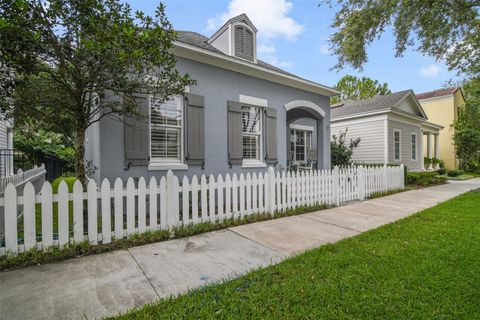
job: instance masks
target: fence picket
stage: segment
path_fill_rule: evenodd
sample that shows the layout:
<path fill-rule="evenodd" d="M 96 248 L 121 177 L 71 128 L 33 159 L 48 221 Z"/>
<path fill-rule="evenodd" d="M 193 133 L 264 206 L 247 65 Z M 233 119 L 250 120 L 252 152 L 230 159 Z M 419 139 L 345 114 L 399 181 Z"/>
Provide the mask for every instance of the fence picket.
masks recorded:
<path fill-rule="evenodd" d="M 5 220 L 5 244 L 7 252 L 17 254 L 18 250 L 17 224 L 17 192 L 15 186 L 10 182 L 5 189 L 4 195 L 5 197 L 5 206 L 4 210 Z"/>
<path fill-rule="evenodd" d="M 189 203 L 190 199 L 189 194 L 189 181 L 187 176 L 184 176 L 182 180 L 182 221 L 183 225 L 184 225 L 188 224 L 189 220 L 189 216 L 190 212 L 189 207 Z"/>
<path fill-rule="evenodd" d="M 168 228 L 167 219 L 167 192 L 166 179 L 167 178 L 163 177 L 160 180 L 160 185 L 159 189 L 160 195 L 160 228 L 164 230 Z"/>
<path fill-rule="evenodd" d="M 121 179 L 117 178 L 114 183 L 114 229 L 115 239 L 122 239 L 124 235 L 123 218 L 123 183 Z"/>
<path fill-rule="evenodd" d="M 215 180 L 213 175 L 210 175 L 208 181 L 208 190 L 209 210 L 209 221 L 214 223 L 216 219 L 215 214 L 216 209 L 215 206 Z"/>
<path fill-rule="evenodd" d="M 222 176 L 219 173 L 217 180 L 217 209 L 219 221 L 224 219 L 224 184 Z"/>
<path fill-rule="evenodd" d="M 141 177 L 138 181 L 138 199 L 137 197 L 138 203 L 138 232 L 143 234 L 146 230 L 146 183 L 145 178 Z"/>
<path fill-rule="evenodd" d="M 245 213 L 245 179 L 243 173 L 240 174 L 239 183 L 239 200 L 240 204 L 239 215 L 240 217 L 244 217 Z"/>
<path fill-rule="evenodd" d="M 24 215 L 23 219 L 24 223 L 24 240 L 25 250 L 33 249 L 36 245 L 36 234 L 35 211 L 35 191 L 33 186 L 31 182 L 26 182 L 23 193 L 24 201 Z M 64 210 L 63 206 L 64 198 L 68 196 L 68 187 L 65 191 L 66 183 L 62 181 L 65 185 L 59 184 L 59 198 L 63 200 L 59 203 L 59 221 L 61 215 L 63 217 L 62 211 Z M 5 226 L 7 227 L 5 231 L 10 228 L 6 222 Z M 5 194 L 6 199 L 9 199 L 7 194 Z M 9 211 L 5 206 L 5 212 Z M 65 243 L 62 242 L 60 245 L 63 246 Z M 59 229 L 61 225 L 60 220 L 59 222 Z M 63 242 L 63 233 L 61 239 Z M 68 201 L 67 203 L 67 211 L 68 209 Z M 68 230 L 68 223 L 67 228 Z"/>
<path fill-rule="evenodd" d="M 258 181 L 256 173 L 253 173 L 252 178 L 252 211 L 253 213 L 257 213 L 258 211 Z"/>
<path fill-rule="evenodd" d="M 259 172 L 258 181 L 258 211 L 262 213 L 265 212 L 264 199 L 264 177 L 261 172 L 260 174 Z"/>
<path fill-rule="evenodd" d="M 250 173 L 247 173 L 246 178 L 245 184 L 246 188 L 245 187 L 246 192 L 246 196 L 245 198 L 246 202 L 245 213 L 248 215 L 252 213 L 251 206 L 252 208 L 252 184 L 251 177 Z"/>
<path fill-rule="evenodd" d="M 102 231 L 102 243 L 107 244 L 111 242 L 111 236 L 112 232 L 111 227 L 111 204 L 110 187 L 110 183 L 108 179 L 104 179 L 101 185 L 101 199 Z"/>
<path fill-rule="evenodd" d="M 196 175 L 195 174 L 192 178 L 191 184 L 191 188 L 192 208 L 192 219 L 193 223 L 197 223 L 201 221 L 198 210 L 198 195 L 199 189 L 198 180 Z"/>
<path fill-rule="evenodd" d="M 225 214 L 227 219 L 230 219 L 232 215 L 231 200 L 231 181 L 230 174 L 228 173 L 226 174 L 225 183 Z"/>
<path fill-rule="evenodd" d="M 200 195 L 201 193 L 201 214 L 202 222 L 207 222 L 208 220 L 208 208 L 207 199 L 208 201 L 207 194 L 207 185 L 206 176 L 202 175 L 200 184 L 201 190 Z"/>
<path fill-rule="evenodd" d="M 238 216 L 238 179 L 236 173 L 234 173 L 232 177 L 232 214 L 234 218 L 237 218 Z"/>
<path fill-rule="evenodd" d="M 151 177 L 149 184 L 149 226 L 150 230 L 157 230 L 158 220 L 158 212 L 157 208 L 158 208 L 157 204 L 158 198 L 158 191 L 157 182 L 155 178 L 156 177 Z"/>
<path fill-rule="evenodd" d="M 83 187 L 80 181 L 76 180 L 73 186 L 73 219 L 74 237 L 74 241 L 77 243 L 84 241 L 84 234 L 83 211 Z"/>
<path fill-rule="evenodd" d="M 51 185 L 48 181 L 43 184 L 41 192 L 41 203 L 42 219 L 41 223 L 42 227 L 42 246 L 44 250 L 52 246 L 53 244 L 53 210 L 52 203 L 53 205 L 52 196 L 52 189 Z"/>
<path fill-rule="evenodd" d="M 98 228 L 97 225 L 98 221 L 97 202 L 97 188 L 96 184 L 94 180 L 90 180 L 87 185 L 88 203 L 87 209 L 88 211 L 88 217 L 87 221 L 88 225 L 88 238 L 90 244 L 97 244 L 98 237 L 97 232 Z"/>
<path fill-rule="evenodd" d="M 126 216 L 127 223 L 127 236 L 129 236 L 135 233 L 135 184 L 133 178 L 129 177 L 127 181 L 126 188 L 126 205 L 127 213 L 126 211 L 127 217 Z"/>

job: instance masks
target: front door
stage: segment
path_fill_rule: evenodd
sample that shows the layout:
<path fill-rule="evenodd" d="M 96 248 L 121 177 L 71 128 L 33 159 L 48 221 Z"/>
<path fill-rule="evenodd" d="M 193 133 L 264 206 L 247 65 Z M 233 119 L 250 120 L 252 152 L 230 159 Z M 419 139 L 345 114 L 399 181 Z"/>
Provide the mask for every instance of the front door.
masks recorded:
<path fill-rule="evenodd" d="M 311 160 L 311 156 L 310 152 L 312 148 L 311 143 L 312 145 L 312 131 L 303 130 L 295 129 L 290 129 L 290 147 L 291 161 L 295 163 Z"/>

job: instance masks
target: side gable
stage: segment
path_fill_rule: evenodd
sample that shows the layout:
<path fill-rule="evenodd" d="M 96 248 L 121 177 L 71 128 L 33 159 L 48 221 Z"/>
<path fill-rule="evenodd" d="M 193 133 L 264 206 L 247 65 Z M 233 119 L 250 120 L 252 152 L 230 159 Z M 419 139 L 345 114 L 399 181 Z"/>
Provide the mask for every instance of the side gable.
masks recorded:
<path fill-rule="evenodd" d="M 421 118 L 428 119 L 428 118 L 420 103 L 415 96 L 412 90 L 410 93 L 406 95 L 399 101 L 394 105 L 392 107 L 393 110 L 397 109 L 398 110 L 408 113 Z"/>

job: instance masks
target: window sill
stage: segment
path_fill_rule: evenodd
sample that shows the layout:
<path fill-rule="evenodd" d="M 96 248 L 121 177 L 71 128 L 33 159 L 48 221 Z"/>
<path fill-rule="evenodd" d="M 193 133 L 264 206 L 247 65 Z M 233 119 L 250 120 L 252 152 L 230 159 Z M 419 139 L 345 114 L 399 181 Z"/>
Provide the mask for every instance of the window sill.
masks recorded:
<path fill-rule="evenodd" d="M 166 170 L 188 170 L 188 165 L 183 163 L 150 163 L 148 166 L 148 170 L 150 171 L 154 171 L 159 170 L 157 171 Z"/>
<path fill-rule="evenodd" d="M 265 168 L 267 167 L 266 163 L 260 162 L 243 162 L 242 164 L 242 168 Z"/>

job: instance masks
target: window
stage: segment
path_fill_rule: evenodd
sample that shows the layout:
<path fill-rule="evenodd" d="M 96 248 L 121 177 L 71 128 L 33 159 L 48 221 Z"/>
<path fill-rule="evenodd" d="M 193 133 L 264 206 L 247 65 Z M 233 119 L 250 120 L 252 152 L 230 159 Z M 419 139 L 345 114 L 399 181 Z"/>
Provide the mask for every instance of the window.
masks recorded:
<path fill-rule="evenodd" d="M 242 107 L 242 130 L 243 152 L 243 157 L 244 161 L 250 162 L 254 161 L 257 162 L 261 162 L 261 153 L 262 135 L 261 108 L 255 107 Z"/>
<path fill-rule="evenodd" d="M 292 129 L 290 132 L 290 145 L 292 156 L 292 161 L 304 161 L 308 160 L 311 149 L 311 145 L 312 133 L 311 131 Z"/>
<path fill-rule="evenodd" d="M 394 130 L 394 160 L 400 160 L 400 153 L 401 135 L 400 137 L 401 133 L 399 130 Z"/>
<path fill-rule="evenodd" d="M 417 159 L 417 135 L 416 133 L 412 133 L 411 136 L 411 159 L 412 161 L 416 161 Z"/>
<path fill-rule="evenodd" d="M 234 40 L 235 44 L 235 55 L 242 58 L 253 60 L 254 56 L 254 33 L 245 27 L 241 26 L 236 26 L 234 35 L 236 36 Z"/>
<path fill-rule="evenodd" d="M 182 153 L 183 139 L 183 100 L 180 95 L 171 100 L 163 102 L 154 97 L 150 97 L 150 153 L 152 162 L 182 162 L 183 157 Z"/>

